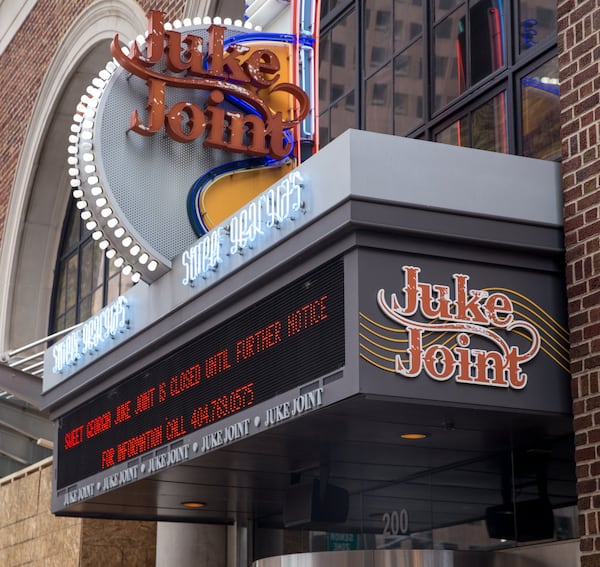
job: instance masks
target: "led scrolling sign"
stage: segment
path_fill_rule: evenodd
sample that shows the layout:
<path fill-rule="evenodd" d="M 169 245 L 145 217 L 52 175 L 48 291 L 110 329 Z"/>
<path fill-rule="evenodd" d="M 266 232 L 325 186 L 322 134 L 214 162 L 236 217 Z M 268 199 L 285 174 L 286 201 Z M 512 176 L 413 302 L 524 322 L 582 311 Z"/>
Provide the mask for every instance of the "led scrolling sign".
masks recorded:
<path fill-rule="evenodd" d="M 147 474 L 156 470 L 154 457 L 167 454 L 164 449 L 171 443 L 185 441 L 193 444 L 188 456 L 212 450 L 320 406 L 323 392 L 317 384 L 309 391 L 313 394 L 293 393 L 294 389 L 343 367 L 345 358 L 343 264 L 336 260 L 308 274 L 232 318 L 200 335 L 191 342 L 61 417 L 58 423 L 57 468 L 57 488 L 61 490 L 99 473 L 110 479 L 123 465 L 132 468 L 132 459 L 141 458 Z M 290 393 L 288 400 L 269 406 L 268 402 L 278 395 Z M 239 414 L 239 419 L 229 426 L 218 428 L 220 421 Z M 268 403 L 259 413 L 258 407 L 263 401 Z M 247 411 L 254 412 L 251 420 Z"/>

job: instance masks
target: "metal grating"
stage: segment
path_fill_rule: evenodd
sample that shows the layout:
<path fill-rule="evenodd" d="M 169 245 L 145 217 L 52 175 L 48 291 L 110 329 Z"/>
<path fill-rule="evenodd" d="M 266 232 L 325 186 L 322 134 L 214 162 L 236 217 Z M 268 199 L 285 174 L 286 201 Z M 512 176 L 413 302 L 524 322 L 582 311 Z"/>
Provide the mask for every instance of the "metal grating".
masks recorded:
<path fill-rule="evenodd" d="M 217 166 L 247 158 L 246 154 L 234 154 L 202 146 L 203 137 L 186 144 L 175 142 L 162 131 L 148 138 L 128 131 L 130 115 L 137 108 L 142 120 L 146 120 L 147 90 L 145 82 L 119 68 L 106 88 L 100 104 L 101 121 L 97 122 L 95 136 L 97 142 L 96 155 L 102 184 L 115 198 L 109 200 L 121 209 L 122 218 L 126 218 L 144 242 L 168 259 L 172 259 L 197 239 L 187 218 L 186 202 L 188 193 L 193 183 L 203 174 Z M 183 101 L 191 102 L 203 109 L 209 92 L 190 89 L 178 89 L 166 87 L 166 101 L 169 108 L 175 103 Z M 239 111 L 235 106 L 222 103 L 221 108 Z M 197 34 L 206 38 L 208 34 L 203 30 Z M 248 31 L 238 27 L 236 33 L 243 33 Z M 230 29 L 225 36 L 235 35 Z"/>

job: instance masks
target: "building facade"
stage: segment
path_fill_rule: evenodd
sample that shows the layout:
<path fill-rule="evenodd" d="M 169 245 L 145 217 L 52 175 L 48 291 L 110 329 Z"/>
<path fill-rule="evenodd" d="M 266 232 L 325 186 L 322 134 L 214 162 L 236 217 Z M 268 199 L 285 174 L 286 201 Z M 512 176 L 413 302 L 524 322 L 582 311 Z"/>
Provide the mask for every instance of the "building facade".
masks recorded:
<path fill-rule="evenodd" d="M 104 511 L 110 500 L 73 508 L 52 504 L 62 514 L 87 517 L 80 519 L 45 516 L 51 492 L 48 462 L 19 473 L 20 468 L 50 455 L 39 439 L 57 439 L 48 419 L 72 415 L 87 395 L 59 385 L 42 400 L 39 372 L 30 370 L 19 348 L 83 322 L 121 295 L 137 298 L 140 291 L 103 257 L 72 199 L 66 158 L 71 118 L 82 94 L 109 57 L 109 44 L 115 34 L 132 39 L 145 30 L 148 9 L 164 10 L 168 21 L 199 16 L 243 17 L 243 6 L 219 2 L 28 2 L 19 7 L 6 0 L 0 4 L 2 36 L 0 219 L 0 349 L 3 353 L 3 475 L 0 495 L 12 512 L 2 519 L 0 555 L 9 566 L 27 562 L 93 565 L 104 560 L 93 549 L 138 549 L 140 553 L 115 552 L 110 564 L 180 564 L 243 565 L 272 556 L 311 552 L 316 566 L 319 552 L 397 550 L 497 550 L 513 561 L 526 561 L 528 555 L 549 565 L 600 564 L 596 507 L 598 488 L 596 405 L 598 394 L 597 346 L 598 208 L 600 162 L 598 158 L 600 9 L 596 2 L 550 1 L 322 2 L 320 9 L 320 38 L 317 80 L 320 154 L 304 162 L 303 176 L 324 181 L 332 168 L 353 188 L 348 197 L 358 212 L 348 213 L 348 227 L 332 218 L 316 221 L 309 235 L 324 243 L 317 250 L 306 235 L 284 250 L 297 264 L 286 263 L 281 249 L 267 255 L 286 269 L 274 272 L 267 261 L 258 259 L 241 273 L 250 281 L 260 281 L 260 268 L 273 279 L 245 290 L 242 276 L 221 287 L 243 313 L 251 304 L 245 293 L 260 305 L 270 305 L 267 290 L 288 289 L 306 271 L 344 256 L 345 286 L 379 286 L 351 270 L 360 265 L 373 274 L 391 251 L 407 254 L 437 275 L 438 256 L 425 243 L 445 240 L 435 232 L 448 226 L 448 256 L 465 274 L 488 253 L 487 263 L 566 279 L 564 296 L 549 299 L 549 306 L 568 309 L 573 418 L 566 419 L 551 385 L 537 397 L 551 399 L 548 407 L 527 399 L 527 408 L 511 401 L 514 437 L 532 433 L 536 442 L 523 447 L 461 409 L 461 426 L 434 408 L 445 403 L 427 389 L 414 393 L 436 402 L 426 409 L 448 431 L 478 431 L 494 437 L 512 459 L 512 469 L 485 506 L 507 504 L 502 491 L 551 492 L 555 513 L 553 534 L 505 537 L 508 532 L 480 533 L 486 507 L 454 517 L 443 506 L 474 505 L 470 497 L 447 497 L 453 482 L 446 469 L 464 479 L 502 468 L 485 450 L 462 461 L 455 456 L 467 448 L 443 440 L 433 447 L 458 451 L 448 462 L 434 466 L 436 450 L 407 451 L 412 464 L 427 460 L 428 518 L 416 529 L 418 512 L 401 503 L 411 498 L 400 491 L 377 494 L 374 479 L 389 483 L 384 464 L 379 472 L 343 469 L 357 484 L 358 524 L 335 530 L 325 522 L 278 521 L 267 494 L 256 489 L 234 519 L 213 513 L 203 520 L 186 512 L 136 511 L 136 493 L 121 492 L 124 504 L 114 513 Z M 351 128 L 462 147 L 457 154 L 421 147 L 431 164 L 395 175 L 412 181 L 419 194 L 409 205 L 428 235 L 420 241 L 409 215 L 395 221 L 385 206 L 398 197 L 381 189 L 394 181 L 371 171 L 360 188 L 360 175 L 343 161 L 394 171 L 365 148 L 394 148 L 398 155 L 410 156 L 413 147 L 343 132 Z M 193 337 L 229 321 L 191 298 L 184 308 L 174 303 L 171 313 L 149 305 L 147 310 L 168 326 L 150 325 L 141 335 L 153 345 L 161 335 L 174 352 Z M 137 360 L 133 340 L 118 353 L 132 363 L 105 380 L 114 387 L 159 357 L 149 353 Z M 478 180 L 484 190 L 502 192 L 502 176 L 518 191 L 509 208 L 493 202 L 470 206 Z M 292 476 L 334 480 L 341 470 L 341 457 L 315 467 L 292 469 Z M 362 345 L 359 392 L 390 396 L 367 380 L 371 348 Z M 283 477 L 277 459 L 294 460 L 284 441 L 304 437 L 290 425 L 278 452 L 263 455 Z M 522 165 L 518 158 L 494 162 L 467 148 L 545 160 L 544 169 Z M 551 186 L 559 163 L 564 205 L 564 273 L 561 229 L 553 211 L 561 209 Z M 323 412 L 323 419 L 306 417 L 305 428 L 348 427 L 348 422 Z M 339 411 L 362 416 L 366 424 L 385 404 L 342 406 Z M 93 376 L 108 372 L 100 363 L 79 373 L 98 397 L 102 392 Z M 530 206 L 528 193 L 545 180 L 549 203 Z M 47 542 L 60 532 L 79 545 L 57 551 Z M 17 505 L 36 484 L 40 498 L 20 512 Z M 184 465 L 160 486 L 185 485 Z M 545 511 L 538 507 L 528 514 L 528 522 L 543 522 Z M 533 414 L 556 413 L 554 429 Z M 484 397 L 467 401 L 489 409 L 497 402 Z M 247 440 L 247 451 L 264 454 L 259 442 Z M 471 220 L 481 215 L 480 231 L 495 237 L 479 237 Z M 277 17 L 255 20 L 267 28 L 277 26 Z M 224 303 L 218 290 L 207 295 L 216 306 Z M 430 199 L 422 180 L 438 184 Z M 449 200 L 441 188 L 447 184 L 457 194 Z M 540 540 L 547 546 L 525 548 L 523 543 Z M 480 177 L 483 165 L 499 179 Z M 424 171 L 444 167 L 439 179 Z M 362 317 L 368 315 L 362 299 L 357 305 Z M 398 237 L 412 243 L 396 250 Z M 457 163 L 464 164 L 460 174 L 452 172 Z M 540 459 L 540 440 L 548 442 Z M 215 457 L 216 468 L 230 470 Z M 297 450 L 308 460 L 309 448 Z M 530 412 L 522 423 L 515 415 Z M 449 220 L 439 210 L 453 211 Z"/>
<path fill-rule="evenodd" d="M 571 339 L 571 360 L 574 412 L 574 423 L 581 537 L 582 565 L 594 565 L 598 562 L 594 499 L 597 489 L 597 480 L 594 475 L 597 454 L 594 439 L 595 421 L 594 417 L 595 377 L 595 347 L 597 339 L 595 312 L 596 306 L 594 282 L 597 264 L 596 237 L 593 230 L 598 192 L 598 102 L 597 97 L 598 63 L 595 57 L 586 53 L 585 43 L 593 44 L 598 38 L 598 7 L 584 4 L 580 5 L 558 2 L 558 17 L 559 65 L 561 72 L 561 121 L 562 163 L 565 209 L 565 231 L 566 267 Z"/>

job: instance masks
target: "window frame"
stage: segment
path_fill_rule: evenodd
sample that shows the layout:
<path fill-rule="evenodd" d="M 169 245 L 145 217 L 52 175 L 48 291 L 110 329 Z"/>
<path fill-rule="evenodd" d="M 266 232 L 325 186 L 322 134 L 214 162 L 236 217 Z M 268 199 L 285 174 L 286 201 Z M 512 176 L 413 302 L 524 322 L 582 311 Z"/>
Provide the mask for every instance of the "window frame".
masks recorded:
<path fill-rule="evenodd" d="M 425 0 L 422 4 L 422 33 L 399 48 L 394 43 L 389 56 L 375 66 L 367 65 L 365 57 L 366 51 L 372 49 L 373 45 L 366 45 L 367 31 L 365 27 L 367 12 L 379 8 L 357 0 L 351 0 L 338 6 L 321 20 L 321 28 L 324 34 L 329 33 L 340 20 L 355 9 L 357 14 L 355 35 L 357 40 L 354 89 L 356 102 L 355 127 L 366 130 L 367 118 L 367 84 L 374 75 L 419 41 L 423 42 L 422 90 L 423 102 L 423 115 L 421 123 L 404 132 L 395 132 L 396 135 L 432 140 L 437 132 L 483 104 L 501 91 L 505 91 L 507 110 L 507 141 L 509 154 L 522 154 L 523 150 L 520 81 L 526 72 L 543 64 L 557 54 L 557 35 L 550 36 L 529 49 L 521 52 L 518 17 L 518 6 L 508 0 L 503 1 L 503 23 L 505 31 L 503 50 L 504 61 L 502 67 L 491 72 L 476 83 L 468 85 L 463 92 L 439 109 L 434 109 L 435 85 L 433 57 L 434 27 L 464 6 L 468 19 L 470 10 L 468 0 L 459 1 L 435 22 L 433 0 Z M 395 22 L 402 15 L 398 13 L 400 7 L 394 1 L 390 0 L 392 11 L 391 21 Z M 318 110 L 329 118 L 328 110 L 337 102 L 332 100 L 327 108 Z M 390 94 L 392 101 L 398 91 L 393 84 Z M 390 120 L 393 120 L 394 112 L 392 104 Z M 328 124 L 329 132 L 332 125 Z"/>

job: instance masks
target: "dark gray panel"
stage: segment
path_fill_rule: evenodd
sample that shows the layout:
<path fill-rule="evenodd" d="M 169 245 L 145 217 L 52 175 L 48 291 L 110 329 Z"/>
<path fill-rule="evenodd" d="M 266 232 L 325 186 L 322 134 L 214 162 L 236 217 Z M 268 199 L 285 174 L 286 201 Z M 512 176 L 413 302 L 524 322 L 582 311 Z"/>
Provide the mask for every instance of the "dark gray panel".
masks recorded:
<path fill-rule="evenodd" d="M 441 246 L 438 256 L 424 256 L 407 249 L 401 253 L 371 250 L 361 251 L 359 260 L 361 329 L 358 341 L 361 347 L 360 377 L 362 390 L 372 394 L 405 397 L 418 401 L 494 407 L 569 414 L 571 410 L 568 347 L 568 333 L 565 327 L 564 283 L 561 276 L 547 271 L 473 262 L 468 257 L 460 260 L 444 258 Z M 511 313 L 502 313 L 500 320 L 512 316 L 515 322 L 522 321 L 536 330 L 519 327 L 511 331 L 489 322 L 475 325 L 437 317 L 428 318 L 423 315 L 423 302 L 430 306 L 430 301 L 418 299 L 415 304 L 416 313 L 403 318 L 411 323 L 425 325 L 422 330 L 409 335 L 406 325 L 385 315 L 384 310 L 378 303 L 378 293 L 383 289 L 384 304 L 390 305 L 395 294 L 399 304 L 399 312 L 413 307 L 405 303 L 416 295 L 405 291 L 407 275 L 403 266 L 418 268 L 418 283 L 427 285 L 437 299 L 436 286 L 446 286 L 448 301 L 457 301 L 456 280 L 452 274 L 467 275 L 465 302 L 471 301 L 471 290 L 482 290 L 490 296 L 495 293 L 508 298 L 512 306 Z M 508 346 L 520 354 L 527 352 L 535 342 L 535 331 L 540 335 L 540 351 L 529 361 L 513 364 L 495 374 L 503 380 L 472 381 L 459 383 L 456 379 L 458 369 L 446 372 L 445 378 L 433 379 L 423 370 L 411 378 L 394 371 L 398 356 L 409 373 L 426 367 L 425 357 L 437 355 L 444 349 L 447 369 L 458 361 L 461 350 L 474 365 L 475 349 L 499 354 Z M 465 310 L 466 319 L 481 319 L 483 299 L 470 310 Z M 461 332 L 470 339 L 460 349 L 456 338 Z M 441 376 L 445 369 L 440 361 L 436 366 Z M 489 331 L 492 340 L 476 334 Z M 483 375 L 472 367 L 470 375 Z M 431 312 L 435 314 L 438 303 L 434 302 Z M 509 375 L 515 378 L 514 385 L 510 383 Z M 504 348 L 497 343 L 496 339 L 504 342 Z M 456 312 L 455 305 L 448 310 Z M 418 350 L 409 351 L 411 345 Z"/>

